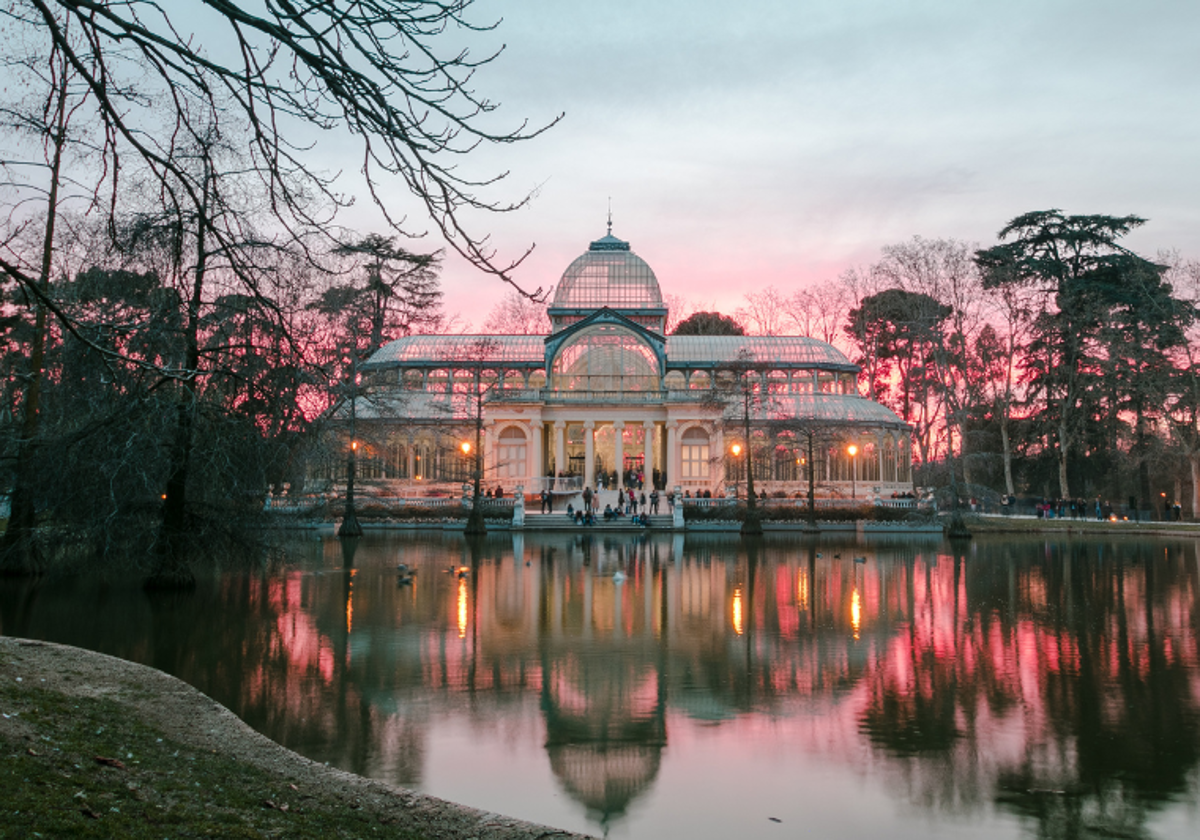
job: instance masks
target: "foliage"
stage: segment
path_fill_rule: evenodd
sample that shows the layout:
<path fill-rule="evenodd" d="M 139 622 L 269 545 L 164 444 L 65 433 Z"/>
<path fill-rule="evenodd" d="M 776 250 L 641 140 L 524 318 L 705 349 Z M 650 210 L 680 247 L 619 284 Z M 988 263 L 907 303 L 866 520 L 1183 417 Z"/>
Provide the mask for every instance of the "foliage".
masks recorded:
<path fill-rule="evenodd" d="M 1027 388 L 1026 405 L 1037 432 L 1053 442 L 1059 495 L 1069 498 L 1080 482 L 1094 485 L 1099 475 L 1088 468 L 1091 455 L 1118 440 L 1126 440 L 1142 474 L 1138 481 L 1143 506 L 1149 503 L 1149 478 L 1147 469 L 1148 421 L 1152 406 L 1166 403 L 1167 351 L 1184 340 L 1180 325 L 1194 318 L 1163 280 L 1164 267 L 1150 262 L 1121 245 L 1119 240 L 1145 222 L 1137 216 L 1068 216 L 1051 209 L 1020 215 L 1001 230 L 999 238 L 1008 241 L 976 253 L 985 288 L 1023 287 L 1035 293 L 1037 305 L 1028 340 L 1019 349 Z"/>
<path fill-rule="evenodd" d="M 713 335 L 727 335 L 740 336 L 746 334 L 742 325 L 730 317 L 717 312 L 707 311 L 702 311 L 694 313 L 676 325 L 673 334 L 682 336 Z"/>

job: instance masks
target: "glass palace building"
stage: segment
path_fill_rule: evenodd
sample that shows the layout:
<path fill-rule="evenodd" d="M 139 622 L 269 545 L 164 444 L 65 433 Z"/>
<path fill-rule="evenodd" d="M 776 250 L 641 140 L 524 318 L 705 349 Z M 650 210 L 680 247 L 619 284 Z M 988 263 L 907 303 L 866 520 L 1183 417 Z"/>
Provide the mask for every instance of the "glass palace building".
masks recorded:
<path fill-rule="evenodd" d="M 885 497 L 912 490 L 910 428 L 889 409 L 857 394 L 857 367 L 833 346 L 807 337 L 666 336 L 667 311 L 653 269 L 611 232 L 607 233 L 566 268 L 549 304 L 550 335 L 413 335 L 386 344 L 361 367 L 368 395 L 359 399 L 356 412 L 359 478 L 375 480 L 398 495 L 421 495 L 441 485 L 455 489 L 473 474 L 476 431 L 482 440 L 483 484 L 488 489 L 567 492 L 585 485 L 610 489 L 632 483 L 716 496 L 745 491 L 746 458 L 753 458 L 755 489 L 773 496 L 806 495 L 812 469 L 817 497 Z"/>

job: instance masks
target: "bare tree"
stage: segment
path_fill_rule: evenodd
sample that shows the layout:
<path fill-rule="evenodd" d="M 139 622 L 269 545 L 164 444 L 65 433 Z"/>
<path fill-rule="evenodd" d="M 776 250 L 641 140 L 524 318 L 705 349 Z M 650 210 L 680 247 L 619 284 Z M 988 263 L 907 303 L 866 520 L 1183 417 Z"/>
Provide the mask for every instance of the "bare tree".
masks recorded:
<path fill-rule="evenodd" d="M 783 310 L 787 319 L 801 335 L 813 338 L 836 346 L 845 339 L 842 330 L 847 309 L 844 288 L 834 282 L 826 282 L 807 288 L 799 289 L 783 301 Z"/>
<path fill-rule="evenodd" d="M 48 37 L 91 93 L 112 200 L 129 158 L 140 161 L 158 180 L 173 182 L 198 207 L 204 189 L 172 152 L 181 137 L 221 115 L 223 124 L 241 121 L 247 129 L 250 157 L 278 222 L 293 232 L 298 226 L 329 226 L 331 210 L 348 204 L 311 143 L 290 141 L 288 137 L 328 134 L 355 142 L 368 192 L 397 233 L 405 222 L 390 205 L 391 179 L 398 180 L 420 203 L 449 246 L 483 269 L 513 284 L 508 272 L 523 256 L 509 263 L 497 262 L 487 238 L 468 231 L 460 218 L 463 210 L 507 211 L 527 203 L 528 194 L 510 202 L 486 197 L 504 175 L 473 176 L 461 167 L 463 156 L 482 143 L 504 144 L 533 137 L 549 126 L 493 129 L 496 104 L 472 89 L 474 73 L 495 59 L 497 51 L 477 57 L 444 36 L 448 29 L 484 33 L 496 26 L 470 20 L 472 0 L 416 4 L 400 0 L 299 0 L 263 3 L 253 11 L 225 0 L 189 0 L 190 11 L 200 12 L 208 28 L 203 38 L 182 28 L 181 2 L 167 6 L 153 0 L 101 3 L 94 0 L 14 0 L 0 11 L 10 22 L 11 37 Z M 32 288 L 36 275 L 18 269 L 14 279 Z M 222 44 L 221 59 L 203 48 L 203 44 Z"/>
<path fill-rule="evenodd" d="M 58 239 L 56 232 L 63 203 L 69 200 L 72 184 L 66 172 L 73 134 L 72 122 L 88 100 L 88 93 L 77 86 L 75 73 L 62 49 L 54 44 L 45 55 L 10 56 L 5 65 L 35 79 L 43 97 L 31 107 L 7 106 L 0 108 L 0 117 L 8 129 L 35 141 L 40 159 L 23 161 L 6 158 L 3 162 L 5 171 L 34 169 L 45 175 L 42 186 L 23 178 L 19 190 L 42 202 L 40 243 L 24 243 L 25 222 L 16 212 L 23 202 L 11 207 L 5 224 L 9 231 L 0 250 L 0 262 L 4 274 L 13 279 L 27 279 L 17 299 L 31 307 L 34 313 L 21 406 L 20 434 L 17 441 L 10 516 L 0 548 L 0 571 L 24 573 L 35 571 L 42 565 L 33 536 L 35 518 L 32 492 L 35 448 L 38 444 L 49 313 L 51 272 Z"/>
<path fill-rule="evenodd" d="M 691 301 L 678 294 L 663 294 L 663 304 L 668 310 L 667 322 L 665 328 L 666 334 L 674 334 L 679 323 L 686 319 L 696 312 L 710 310 L 714 308 L 711 303 L 699 303 Z"/>
<path fill-rule="evenodd" d="M 483 324 L 483 332 L 504 335 L 548 335 L 552 329 L 546 305 L 510 289 L 490 312 Z"/>
<path fill-rule="evenodd" d="M 746 305 L 735 310 L 735 318 L 747 327 L 749 334 L 753 335 L 776 336 L 786 333 L 786 318 L 787 300 L 783 293 L 774 286 L 769 286 L 761 290 L 748 292 L 744 296 Z"/>
<path fill-rule="evenodd" d="M 874 272 L 895 287 L 922 294 L 950 308 L 944 326 L 931 333 L 934 368 L 941 387 L 938 391 L 944 425 L 947 454 L 953 464 L 955 454 L 953 438 L 957 430 L 965 482 L 971 483 L 965 431 L 965 407 L 978 402 L 981 383 L 971 370 L 971 351 L 985 322 L 984 301 L 981 278 L 973 260 L 977 245 L 946 239 L 931 240 L 915 237 L 906 243 L 887 246 L 883 249 L 883 257 Z"/>
<path fill-rule="evenodd" d="M 1016 493 L 1013 471 L 1013 411 L 1020 396 L 1018 368 L 1021 348 L 1029 341 L 1035 312 L 1035 305 L 1026 291 L 1012 284 L 1001 284 L 986 293 L 991 315 L 990 321 L 999 327 L 994 332 L 995 342 L 998 346 L 995 353 L 988 351 L 989 337 L 986 332 L 981 332 L 979 344 L 981 366 L 985 369 L 984 383 L 987 400 L 994 408 L 1001 439 L 1001 454 L 1006 492 L 1011 496 Z"/>
<path fill-rule="evenodd" d="M 1192 493 L 1191 506 L 1193 519 L 1200 519 L 1200 321 L 1192 321 L 1188 326 L 1188 340 L 1177 349 L 1177 381 L 1173 389 L 1175 393 L 1167 414 L 1173 436 L 1181 448 L 1189 466 Z M 1157 261 L 1167 267 L 1166 278 L 1179 296 L 1194 308 L 1200 309 L 1200 261 L 1185 261 L 1176 253 L 1160 253 Z"/>

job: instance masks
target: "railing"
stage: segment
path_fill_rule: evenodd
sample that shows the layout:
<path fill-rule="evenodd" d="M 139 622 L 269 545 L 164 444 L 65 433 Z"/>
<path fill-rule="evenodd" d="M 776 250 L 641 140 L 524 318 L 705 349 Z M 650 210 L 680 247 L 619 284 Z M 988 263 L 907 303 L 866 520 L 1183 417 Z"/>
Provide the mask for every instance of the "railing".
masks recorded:
<path fill-rule="evenodd" d="M 665 401 L 676 402 L 702 402 L 707 399 L 712 399 L 712 392 L 705 390 L 691 390 L 609 391 L 583 390 L 575 391 L 544 388 L 542 389 L 500 389 L 493 392 L 488 398 L 488 402 L 534 402 L 557 403 L 594 402 L 629 404 L 657 404 Z"/>
<path fill-rule="evenodd" d="M 403 497 L 395 496 L 357 495 L 355 505 L 362 508 L 373 507 L 424 507 L 429 508 L 460 507 L 464 501 L 461 497 Z M 344 503 L 345 499 L 344 494 L 331 496 L 269 497 L 265 500 L 264 510 L 273 513 L 307 513 L 319 509 L 327 503 Z M 487 499 L 488 503 L 501 506 L 514 504 L 513 499 L 503 497 L 499 499 Z"/>
<path fill-rule="evenodd" d="M 524 485 L 526 494 L 540 494 L 543 489 L 558 494 L 570 494 L 580 492 L 583 488 L 583 476 L 561 476 L 555 477 L 543 476 L 517 480 L 508 480 L 509 484 L 515 482 Z"/>
<path fill-rule="evenodd" d="M 850 509 L 865 506 L 880 506 L 901 509 L 912 509 L 917 507 L 916 499 L 881 499 L 877 501 L 870 498 L 855 499 L 837 498 L 816 498 L 814 502 L 814 508 L 833 509 Z M 707 508 L 729 505 L 745 504 L 745 498 L 720 498 L 702 499 L 685 497 L 681 500 L 684 505 Z M 808 500 L 804 498 L 768 498 L 756 500 L 759 506 L 804 508 L 808 506 Z"/>

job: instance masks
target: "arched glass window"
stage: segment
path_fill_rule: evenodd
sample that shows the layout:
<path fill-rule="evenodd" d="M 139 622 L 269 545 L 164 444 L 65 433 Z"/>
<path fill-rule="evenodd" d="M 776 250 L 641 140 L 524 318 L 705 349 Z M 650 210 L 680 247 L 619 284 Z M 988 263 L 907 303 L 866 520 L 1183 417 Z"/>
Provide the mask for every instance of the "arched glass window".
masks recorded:
<path fill-rule="evenodd" d="M 897 452 L 894 438 L 891 434 L 887 434 L 884 439 L 883 448 L 882 468 L 883 470 L 882 480 L 886 482 L 893 482 L 897 481 Z"/>
<path fill-rule="evenodd" d="M 879 481 L 879 454 L 876 444 L 871 441 L 861 441 L 859 449 L 858 479 L 864 481 Z"/>
<path fill-rule="evenodd" d="M 683 479 L 701 479 L 709 477 L 709 465 L 710 451 L 709 434 L 703 429 L 696 426 L 685 431 L 681 438 L 681 471 Z"/>
<path fill-rule="evenodd" d="M 497 451 L 497 468 L 498 476 L 502 479 L 517 479 L 526 477 L 527 441 L 525 431 L 518 427 L 511 426 L 504 429 L 499 435 Z"/>
<path fill-rule="evenodd" d="M 658 390 L 660 381 L 656 355 L 651 347 L 627 330 L 613 325 L 598 325 L 584 330 L 561 348 L 551 368 L 552 388 L 565 391 L 616 392 Z"/>
<path fill-rule="evenodd" d="M 424 387 L 424 376 L 422 371 L 418 369 L 406 369 L 401 376 L 404 390 L 422 390 Z"/>
<path fill-rule="evenodd" d="M 907 435 L 901 439 L 898 455 L 897 472 L 897 481 L 907 483 L 912 482 L 912 467 L 911 444 Z"/>

